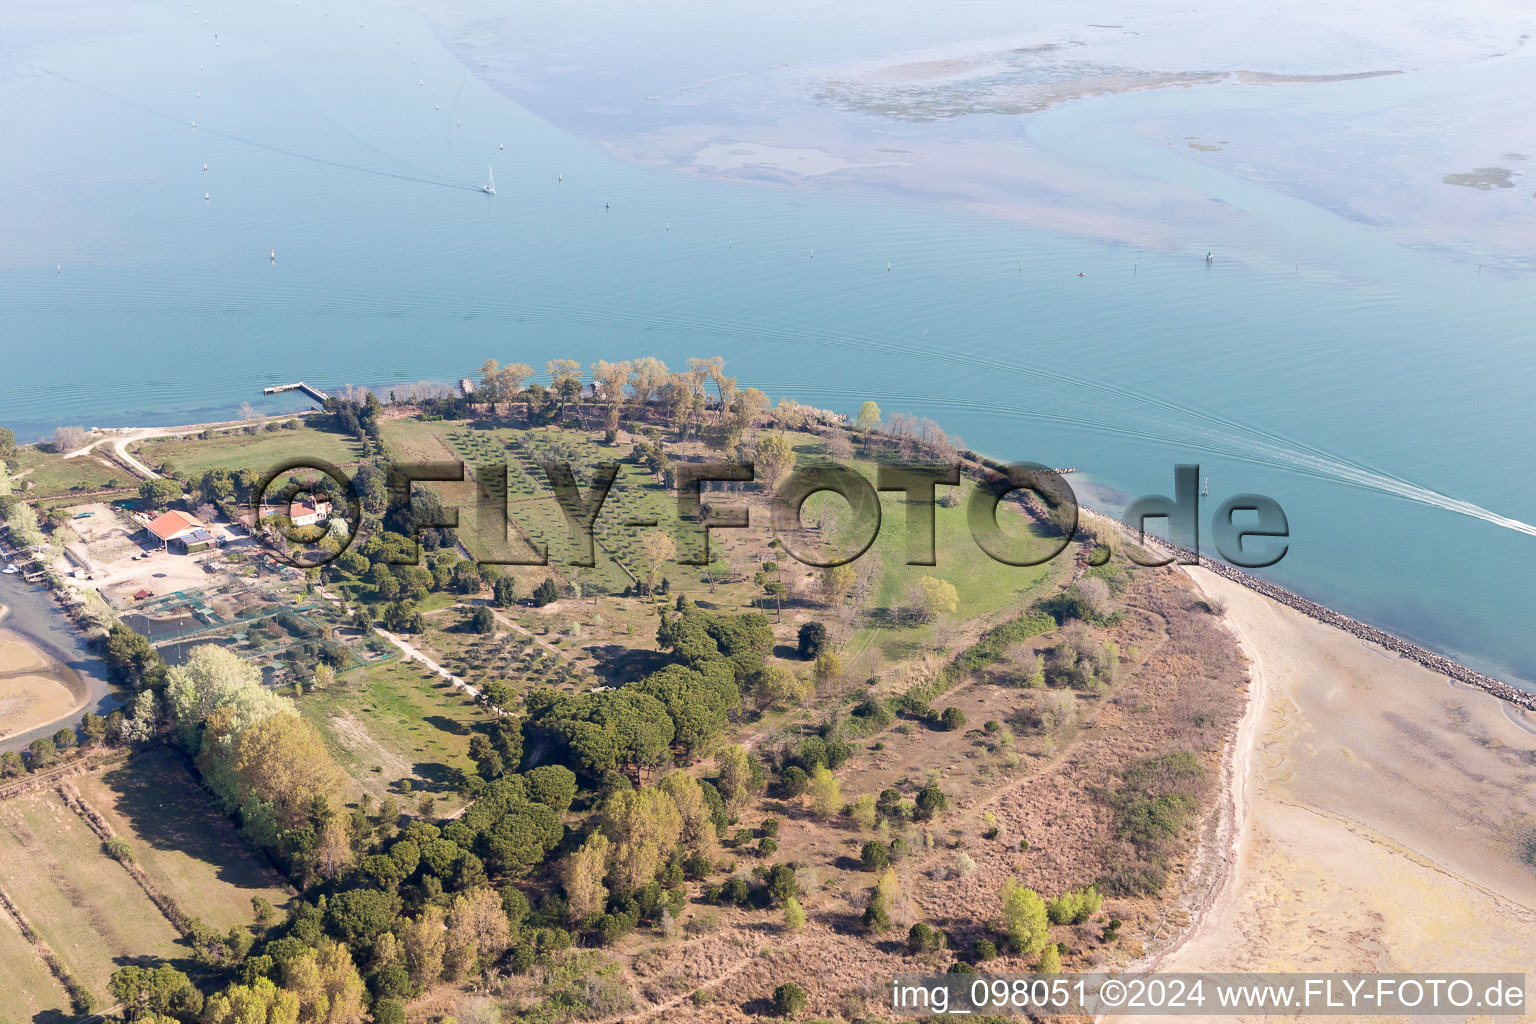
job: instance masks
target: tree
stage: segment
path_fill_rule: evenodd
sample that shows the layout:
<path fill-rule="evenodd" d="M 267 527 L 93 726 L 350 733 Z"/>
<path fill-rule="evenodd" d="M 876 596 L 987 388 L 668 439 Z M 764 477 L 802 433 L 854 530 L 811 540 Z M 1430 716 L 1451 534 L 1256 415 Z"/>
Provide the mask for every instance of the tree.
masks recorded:
<path fill-rule="evenodd" d="M 42 546 L 46 540 L 38 527 L 36 515 L 30 505 L 23 502 L 14 502 L 10 509 L 7 521 L 13 541 L 22 549 L 34 549 Z"/>
<path fill-rule="evenodd" d="M 674 724 L 674 741 L 688 756 L 698 756 L 708 752 L 724 730 L 729 714 L 740 706 L 740 694 L 731 668 L 724 662 L 712 660 L 695 669 L 679 665 L 670 665 L 647 677 L 636 687 L 639 691 L 653 696 L 664 704 Z"/>
<path fill-rule="evenodd" d="M 87 434 L 82 426 L 60 426 L 55 429 L 53 436 L 53 450 L 60 453 L 70 452 L 83 447 L 87 442 Z"/>
<path fill-rule="evenodd" d="M 317 949 L 307 951 L 285 964 L 282 969 L 283 987 L 298 998 L 298 1024 L 359 1024 L 366 1019 L 365 987 L 346 946 L 328 939 L 322 939 Z"/>
<path fill-rule="evenodd" d="M 892 926 L 892 914 L 901 896 L 900 885 L 894 869 L 887 868 L 881 876 L 872 891 L 870 900 L 863 915 L 863 923 L 866 929 L 873 934 L 878 934 L 887 930 Z"/>
<path fill-rule="evenodd" d="M 668 533 L 656 529 L 645 535 L 640 542 L 641 551 L 644 558 L 645 574 L 645 583 L 648 593 L 654 591 L 661 567 L 675 558 L 677 553 L 675 542 Z"/>
<path fill-rule="evenodd" d="M 1102 579 L 1090 576 L 1080 580 L 1074 587 L 1080 605 L 1091 617 L 1098 619 L 1106 615 L 1110 609 L 1110 590 L 1108 584 Z"/>
<path fill-rule="evenodd" d="M 753 673 L 750 683 L 758 707 L 763 708 L 786 705 L 804 700 L 809 695 L 805 683 L 783 664 L 769 664 Z"/>
<path fill-rule="evenodd" d="M 6 428 L 0 427 L 0 459 L 12 457 L 16 455 L 18 451 L 13 430 Z"/>
<path fill-rule="evenodd" d="M 226 786 L 220 795 L 230 804 L 240 805 L 251 799 L 272 806 L 280 825 L 291 828 L 303 824 L 316 799 L 347 791 L 347 780 L 332 760 L 317 730 L 309 721 L 290 711 L 272 716 L 235 735 L 226 756 L 221 743 L 206 744 L 199 760 L 206 779 L 211 777 L 216 785 L 225 778 L 223 761 L 232 772 L 233 792 Z M 225 732 L 221 725 L 213 728 L 216 737 Z"/>
<path fill-rule="evenodd" d="M 529 799 L 548 807 L 562 815 L 568 811 L 577 790 L 576 776 L 571 770 L 561 765 L 544 765 L 533 768 L 523 776 Z"/>
<path fill-rule="evenodd" d="M 760 437 L 754 449 L 754 460 L 757 472 L 757 480 L 762 483 L 767 490 L 774 490 L 782 478 L 793 468 L 795 461 L 795 452 L 791 443 L 782 433 Z"/>
<path fill-rule="evenodd" d="M 523 382 L 533 374 L 533 368 L 527 364 L 521 363 L 511 363 L 499 369 L 496 375 L 496 393 L 501 401 L 509 402 L 515 399 L 522 389 Z"/>
<path fill-rule="evenodd" d="M 535 589 L 532 595 L 533 604 L 537 607 L 543 607 L 558 600 L 558 590 L 554 581 L 553 577 L 545 577 Z"/>
<path fill-rule="evenodd" d="M 136 695 L 131 708 L 132 714 L 120 719 L 118 737 L 122 742 L 128 743 L 149 741 L 155 734 L 159 727 L 159 698 L 154 690 L 145 687 Z"/>
<path fill-rule="evenodd" d="M 873 872 L 882 871 L 889 866 L 889 849 L 885 843 L 878 840 L 870 840 L 862 845 L 860 859 L 860 863 L 863 870 Z"/>
<path fill-rule="evenodd" d="M 127 966 L 114 972 L 109 983 L 109 992 L 124 1008 L 124 1015 L 131 1021 L 157 1015 L 187 1022 L 195 1021 L 203 1009 L 204 1000 L 202 994 L 185 974 L 168 963 L 151 968 Z"/>
<path fill-rule="evenodd" d="M 495 632 L 497 624 L 496 617 L 489 607 L 482 605 L 475 608 L 468 620 L 468 627 L 473 633 L 487 635 Z"/>
<path fill-rule="evenodd" d="M 601 828 L 611 841 L 612 880 L 622 891 L 632 891 L 652 880 L 664 865 L 682 836 L 682 819 L 671 796 L 663 790 L 645 788 L 616 792 L 609 797 L 603 806 Z"/>
<path fill-rule="evenodd" d="M 802 625 L 798 632 L 798 652 L 800 657 L 805 660 L 813 660 L 821 654 L 827 643 L 827 631 L 825 625 L 818 621 L 811 621 Z"/>
<path fill-rule="evenodd" d="M 446 944 L 445 914 L 440 906 L 428 903 L 416 917 L 403 919 L 395 928 L 401 956 L 412 986 L 419 992 L 436 983 L 442 977 Z"/>
<path fill-rule="evenodd" d="M 1022 955 L 1030 955 L 1040 952 L 1050 937 L 1046 904 L 1035 891 L 1026 887 L 1015 878 L 1010 877 L 1003 884 L 1000 891 L 1001 914 L 1003 929 L 1015 951 Z"/>
<path fill-rule="evenodd" d="M 605 833 L 598 832 L 591 835 L 581 847 L 567 858 L 561 876 L 566 895 L 568 916 L 571 923 L 578 924 L 603 911 L 609 892 L 603 882 L 607 872 L 607 861 L 611 844 Z"/>
<path fill-rule="evenodd" d="M 168 705 L 177 722 L 185 728 L 189 747 L 196 750 L 194 729 L 218 709 L 229 709 L 231 717 L 224 723 L 230 732 L 240 731 L 261 718 L 286 711 L 291 712 L 291 707 L 264 689 L 260 672 L 254 665 L 241 659 L 228 649 L 211 644 L 194 647 L 184 664 L 168 670 L 165 694 Z"/>
<path fill-rule="evenodd" d="M 824 766 L 817 766 L 810 776 L 809 791 L 812 809 L 820 816 L 830 818 L 839 812 L 843 803 L 841 796 L 839 782 L 830 770 Z"/>
<path fill-rule="evenodd" d="M 836 683 L 843 673 L 843 665 L 841 657 L 836 653 L 830 650 L 825 650 L 817 657 L 813 673 L 814 682 L 818 690 L 824 690 Z"/>
<path fill-rule="evenodd" d="M 941 614 L 952 614 L 958 607 L 958 593 L 953 584 L 931 576 L 926 575 L 919 578 L 913 585 L 909 593 L 908 601 L 914 618 L 924 623 Z"/>
<path fill-rule="evenodd" d="M 143 481 L 139 488 L 140 498 L 147 504 L 151 506 L 158 506 L 180 498 L 183 493 L 182 487 L 177 481 L 165 478 L 156 478 Z"/>
<path fill-rule="evenodd" d="M 494 359 L 487 359 L 480 368 L 480 383 L 476 393 L 478 399 L 489 404 L 494 416 L 497 404 L 503 400 L 504 396 L 500 378 L 500 371 L 499 362 Z"/>
<path fill-rule="evenodd" d="M 500 958 L 511 944 L 511 931 L 501 898 L 493 889 L 482 887 L 457 897 L 448 913 L 444 971 L 449 980 L 459 980 L 477 975 Z"/>
<path fill-rule="evenodd" d="M 496 577 L 493 586 L 493 592 L 492 603 L 495 607 L 504 608 L 512 606 L 516 600 L 516 581 L 510 576 L 502 575 Z"/>
<path fill-rule="evenodd" d="M 806 923 L 806 915 L 797 898 L 791 896 L 785 899 L 783 909 L 785 930 L 792 932 L 799 930 Z"/>
<path fill-rule="evenodd" d="M 857 571 L 853 564 L 846 563 L 823 570 L 821 586 L 824 603 L 831 605 L 839 604 L 852 592 L 857 581 Z"/>
<path fill-rule="evenodd" d="M 57 754 L 57 746 L 54 740 L 48 737 L 39 737 L 31 742 L 28 748 L 30 770 L 35 772 L 47 768 L 55 761 Z"/>
<path fill-rule="evenodd" d="M 881 424 L 881 411 L 878 405 L 873 401 L 864 401 L 861 406 L 855 422 L 855 428 L 861 432 L 867 435 L 878 429 Z"/>
<path fill-rule="evenodd" d="M 625 397 L 625 386 L 631 374 L 632 367 L 629 362 L 611 363 L 600 359 L 592 365 L 593 380 L 600 399 L 609 409 L 606 424 L 607 429 L 616 430 L 619 423 L 620 413 Z"/>
<path fill-rule="evenodd" d="M 258 977 L 249 985 L 231 984 L 207 999 L 203 1020 L 207 1024 L 297 1024 L 300 1010 L 298 994 L 286 989 L 280 989 L 267 977 Z"/>
<path fill-rule="evenodd" d="M 629 385 L 634 394 L 638 417 L 644 419 L 647 406 L 656 395 L 669 374 L 668 368 L 662 361 L 653 357 L 644 357 L 630 362 L 630 372 Z"/>
<path fill-rule="evenodd" d="M 701 862 L 713 865 L 719 858 L 719 836 L 714 822 L 713 809 L 700 782 L 685 772 L 675 769 L 661 780 L 660 788 L 671 797 L 680 819 L 681 827 L 679 843 L 690 856 Z"/>
<path fill-rule="evenodd" d="M 718 752 L 715 757 L 718 778 L 717 787 L 728 809 L 734 812 L 744 807 L 759 787 L 756 778 L 750 753 L 742 745 L 731 745 Z"/>
<path fill-rule="evenodd" d="M 336 681 L 336 671 L 330 664 L 322 661 L 316 665 L 311 681 L 311 689 L 319 691 L 327 690 Z"/>
<path fill-rule="evenodd" d="M 793 982 L 787 982 L 778 986 L 773 992 L 773 1004 L 775 1012 L 778 1016 L 787 1017 L 798 1015 L 806 1006 L 807 998 L 804 990 L 797 984 Z"/>
<path fill-rule="evenodd" d="M 863 794 L 858 797 L 849 805 L 848 812 L 851 819 L 862 829 L 868 830 L 875 827 L 879 817 L 876 799 L 872 794 Z"/>

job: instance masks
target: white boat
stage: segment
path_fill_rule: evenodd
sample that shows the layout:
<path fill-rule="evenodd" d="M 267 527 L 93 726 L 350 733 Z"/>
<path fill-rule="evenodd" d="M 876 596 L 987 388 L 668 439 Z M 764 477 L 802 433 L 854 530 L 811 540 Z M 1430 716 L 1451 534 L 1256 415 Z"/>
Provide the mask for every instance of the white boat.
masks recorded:
<path fill-rule="evenodd" d="M 19 568 L 13 564 L 8 564 L 2 572 L 7 575 L 12 574 L 16 574 L 20 572 Z"/>
<path fill-rule="evenodd" d="M 481 191 L 492 196 L 496 194 L 493 171 L 488 167 L 488 181 L 485 185 L 481 187 Z"/>

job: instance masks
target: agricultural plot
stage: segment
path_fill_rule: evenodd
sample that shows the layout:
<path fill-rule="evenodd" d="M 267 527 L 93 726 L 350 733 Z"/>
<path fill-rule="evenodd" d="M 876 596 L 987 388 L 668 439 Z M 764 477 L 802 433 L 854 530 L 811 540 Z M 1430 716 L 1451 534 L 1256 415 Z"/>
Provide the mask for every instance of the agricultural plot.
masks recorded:
<path fill-rule="evenodd" d="M 496 635 L 465 634 L 455 620 L 467 614 L 466 610 L 458 609 L 427 616 L 428 629 L 418 638 L 417 644 L 444 667 L 475 685 L 498 681 L 517 687 L 593 685 L 574 661 L 580 656 L 581 625 L 574 621 L 533 623 L 541 628 L 555 626 L 556 631 L 538 640 L 508 625 L 513 621 L 506 611 L 499 612 L 500 632 Z M 551 648 L 563 645 L 570 649 L 561 652 Z"/>
<path fill-rule="evenodd" d="M 0 803 L 0 885 L 32 927 L 87 990 L 103 1005 L 109 1004 L 107 985 L 111 975 L 126 959 L 144 956 L 175 960 L 187 954 L 175 930 L 121 865 L 102 852 L 101 841 L 54 791 L 33 792 Z"/>
<path fill-rule="evenodd" d="M 260 896 L 280 908 L 289 896 L 279 878 L 249 850 L 226 818 L 218 814 L 183 764 L 169 748 L 157 747 L 119 766 L 74 781 L 85 802 L 130 844 L 136 861 L 159 890 L 171 898 L 185 912 L 223 933 L 233 926 L 248 926 L 254 921 L 251 898 Z"/>
<path fill-rule="evenodd" d="M 0 985 L 0 1020 L 9 1021 L 33 1020 L 47 1010 L 67 1010 L 69 1003 L 67 994 L 21 933 L 9 915 L 0 912 L 0 963 L 3 967 L 3 981 Z"/>
<path fill-rule="evenodd" d="M 549 428 L 527 430 L 489 429 L 461 422 L 443 423 L 392 421 L 385 426 L 385 435 L 392 447 L 413 457 L 462 461 L 473 474 L 504 465 L 507 470 L 508 514 L 515 525 L 507 549 L 526 554 L 529 545 L 547 554 L 556 569 L 587 592 L 620 593 L 645 574 L 647 567 L 640 540 L 655 528 L 671 532 L 680 551 L 689 554 L 683 526 L 678 521 L 676 503 L 651 472 L 626 460 L 628 452 L 599 443 L 577 431 Z M 595 464 L 619 462 L 620 470 L 594 527 L 596 565 L 588 569 L 571 566 L 575 552 L 568 523 L 540 465 L 546 462 L 569 462 L 584 494 L 589 489 Z M 445 504 L 463 511 L 473 509 L 473 485 L 436 484 Z M 473 556 L 486 557 L 489 545 L 474 527 L 471 511 L 462 519 L 461 538 Z M 655 521 L 657 527 L 628 525 Z M 675 576 L 681 567 L 669 566 Z"/>
<path fill-rule="evenodd" d="M 297 700 L 299 711 L 319 729 L 334 759 L 376 802 L 391 794 L 401 795 L 401 781 L 409 780 L 413 792 L 444 793 L 459 772 L 474 770 L 467 755 L 470 736 L 485 714 L 467 694 L 414 662 L 397 661 L 346 673 L 325 691 L 311 691 Z"/>

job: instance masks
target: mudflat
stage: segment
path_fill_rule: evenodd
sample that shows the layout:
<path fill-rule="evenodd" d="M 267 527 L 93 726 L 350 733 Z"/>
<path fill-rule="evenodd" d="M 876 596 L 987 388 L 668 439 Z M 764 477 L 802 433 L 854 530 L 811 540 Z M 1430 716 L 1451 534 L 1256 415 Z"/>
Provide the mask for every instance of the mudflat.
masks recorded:
<path fill-rule="evenodd" d="M 35 729 L 65 718 L 84 705 L 85 687 L 73 671 L 15 632 L 0 628 L 0 739 Z"/>

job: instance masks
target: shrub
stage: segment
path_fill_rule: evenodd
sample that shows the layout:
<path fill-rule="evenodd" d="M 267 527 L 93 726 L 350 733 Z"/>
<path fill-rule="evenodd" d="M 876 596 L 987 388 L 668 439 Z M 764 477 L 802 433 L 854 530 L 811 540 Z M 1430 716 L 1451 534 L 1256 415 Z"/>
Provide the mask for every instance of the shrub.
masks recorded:
<path fill-rule="evenodd" d="M 945 943 L 943 933 L 923 922 L 918 922 L 913 925 L 908 934 L 907 945 L 909 952 L 916 954 L 931 952 L 944 948 Z"/>
<path fill-rule="evenodd" d="M 383 999 L 376 1003 L 373 1010 L 373 1017 L 375 1024 L 405 1024 L 406 1016 L 403 1003 L 397 999 Z"/>
<path fill-rule="evenodd" d="M 546 577 L 534 590 L 532 596 L 533 603 L 537 607 L 543 607 L 558 600 L 558 590 L 552 577 Z"/>
<path fill-rule="evenodd" d="M 1102 904 L 1102 897 L 1093 886 L 1080 890 L 1071 890 L 1049 901 L 1047 905 L 1048 915 L 1052 924 L 1061 924 L 1073 925 L 1082 923 L 1097 913 Z"/>
<path fill-rule="evenodd" d="M 125 864 L 133 862 L 134 856 L 130 844 L 120 837 L 113 837 L 102 844 L 103 851 L 114 859 Z"/>
<path fill-rule="evenodd" d="M 778 986 L 773 993 L 773 1005 L 776 1014 L 782 1017 L 789 1017 L 800 1013 L 806 1006 L 807 998 L 802 988 L 794 982 L 787 982 Z"/>
<path fill-rule="evenodd" d="M 884 870 L 888 865 L 890 860 L 888 847 L 884 843 L 874 839 L 863 844 L 860 857 L 861 866 L 863 870 L 872 872 Z"/>
<path fill-rule="evenodd" d="M 945 731 L 957 731 L 964 728 L 966 720 L 962 710 L 954 706 L 945 707 L 940 719 L 941 725 Z"/>
<path fill-rule="evenodd" d="M 780 779 L 780 787 L 784 797 L 791 798 L 802 795 L 809 786 L 809 777 L 805 771 L 797 766 L 791 765 L 784 770 Z"/>
<path fill-rule="evenodd" d="M 947 808 L 947 799 L 943 793 L 937 786 L 925 786 L 918 794 L 915 803 L 915 817 L 919 820 L 931 820 L 944 812 Z"/>
<path fill-rule="evenodd" d="M 979 962 L 986 962 L 997 958 L 999 952 L 994 942 L 990 939 L 982 938 L 976 942 L 973 955 L 975 960 Z"/>
<path fill-rule="evenodd" d="M 1054 944 L 1048 944 L 1042 949 L 1036 973 L 1045 974 L 1055 974 L 1061 971 L 1061 961 L 1059 947 Z"/>

